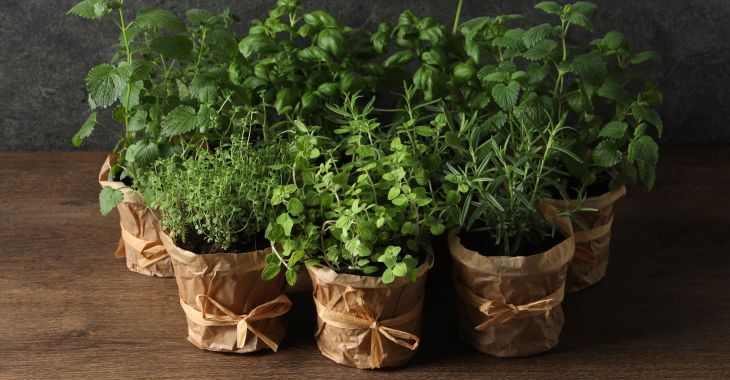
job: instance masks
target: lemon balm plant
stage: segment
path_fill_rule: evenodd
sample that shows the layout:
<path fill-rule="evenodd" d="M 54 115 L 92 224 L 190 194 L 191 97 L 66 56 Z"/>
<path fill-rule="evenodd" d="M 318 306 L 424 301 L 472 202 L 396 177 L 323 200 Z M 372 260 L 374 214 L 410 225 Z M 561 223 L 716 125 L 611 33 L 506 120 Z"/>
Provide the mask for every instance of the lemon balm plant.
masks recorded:
<path fill-rule="evenodd" d="M 92 112 L 73 139 L 74 145 L 79 146 L 91 135 L 96 127 L 102 127 L 119 138 L 113 151 L 118 157 L 108 173 L 110 180 L 123 180 L 133 187 L 141 188 L 144 176 L 156 159 L 170 156 L 180 151 L 180 142 L 198 141 L 202 142 L 224 140 L 230 126 L 238 92 L 231 85 L 227 69 L 237 54 L 235 34 L 229 29 L 234 18 L 226 11 L 219 15 L 196 9 L 186 12 L 187 23 L 171 11 L 159 9 L 144 9 L 131 19 L 124 13 L 123 0 L 84 0 L 69 10 L 70 14 L 93 20 L 99 20 L 106 17 L 114 19 L 120 32 L 111 61 L 92 68 L 87 75 L 88 103 Z M 123 195 L 118 189 L 107 186 L 102 191 L 100 198 L 101 212 L 106 214 L 122 201 Z M 98 110 L 112 108 L 111 115 L 120 128 L 103 124 L 97 116 Z"/>

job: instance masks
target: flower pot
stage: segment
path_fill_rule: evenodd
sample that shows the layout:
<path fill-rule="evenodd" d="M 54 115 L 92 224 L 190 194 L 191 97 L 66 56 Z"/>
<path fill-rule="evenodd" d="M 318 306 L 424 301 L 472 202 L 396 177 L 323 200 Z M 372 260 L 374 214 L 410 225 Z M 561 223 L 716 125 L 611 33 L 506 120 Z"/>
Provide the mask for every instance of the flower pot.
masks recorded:
<path fill-rule="evenodd" d="M 568 238 L 546 251 L 532 256 L 484 256 L 461 245 L 458 228 L 449 231 L 449 245 L 454 267 L 454 284 L 457 296 L 458 329 L 462 339 L 479 351 L 498 357 L 516 357 L 537 354 L 551 349 L 556 345 L 564 322 L 564 317 L 560 304 L 563 298 L 567 266 L 574 253 L 574 242 L 571 224 L 567 217 L 556 218 L 556 224 Z"/>
<path fill-rule="evenodd" d="M 238 353 L 248 353 L 267 348 L 276 351 L 286 332 L 287 322 L 284 315 L 291 307 L 291 302 L 284 293 L 285 283 L 283 273 L 269 281 L 261 280 L 261 273 L 265 265 L 265 258 L 270 249 L 241 253 L 196 254 L 178 247 L 167 234 L 162 233 L 161 237 L 164 245 L 171 256 L 179 292 L 180 304 L 187 318 L 188 330 L 188 340 L 199 348 L 214 351 Z"/>
<path fill-rule="evenodd" d="M 143 196 L 120 181 L 110 181 L 108 177 L 112 165 L 117 158 L 110 154 L 106 159 L 101 169 L 98 177 L 99 183 L 102 187 L 111 187 L 123 191 L 124 199 L 117 207 L 120 218 L 121 235 L 115 256 L 120 258 L 126 257 L 127 267 L 132 271 L 151 276 L 164 277 L 174 277 L 172 263 L 160 239 L 159 216 L 157 212 L 148 208 L 145 203 Z"/>
<path fill-rule="evenodd" d="M 345 274 L 338 274 L 327 267 L 306 265 L 312 281 L 312 291 L 317 313 L 318 326 L 315 336 L 319 348 L 323 355 L 340 364 L 358 368 L 376 368 L 397 366 L 406 363 L 415 353 L 420 343 L 421 317 L 424 298 L 424 285 L 428 272 L 432 265 L 432 258 L 418 268 L 417 277 L 415 283 L 405 278 L 398 278 L 390 284 L 384 284 L 380 278 Z"/>
<path fill-rule="evenodd" d="M 615 190 L 608 192 L 600 196 L 587 198 L 581 205 L 587 208 L 596 208 L 598 212 L 579 212 L 573 215 L 589 230 L 585 230 L 577 223 L 573 224 L 576 246 L 574 257 L 568 268 L 566 287 L 566 292 L 572 292 L 580 290 L 595 284 L 605 276 L 609 258 L 609 247 L 611 236 L 611 230 L 614 214 L 617 207 L 626 194 L 626 188 L 623 186 Z M 565 201 L 553 199 L 549 199 L 545 201 L 561 210 L 572 209 L 576 207 L 576 200 Z"/>

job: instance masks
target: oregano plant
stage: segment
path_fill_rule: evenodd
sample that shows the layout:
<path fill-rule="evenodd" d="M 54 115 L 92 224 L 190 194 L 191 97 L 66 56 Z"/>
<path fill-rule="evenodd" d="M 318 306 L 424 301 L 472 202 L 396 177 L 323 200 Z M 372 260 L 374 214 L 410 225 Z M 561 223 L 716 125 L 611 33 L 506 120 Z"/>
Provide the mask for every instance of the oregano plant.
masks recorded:
<path fill-rule="evenodd" d="M 385 128 L 371 116 L 374 98 L 364 106 L 359 106 L 358 96 L 348 96 L 343 104 L 328 107 L 338 118 L 337 139 L 323 138 L 319 133 L 319 128 L 295 121 L 297 135 L 292 144 L 291 170 L 296 180 L 274 190 L 271 202 L 284 210 L 268 227 L 266 233 L 274 248 L 264 272 L 264 278 L 274 277 L 282 266 L 290 283 L 295 282 L 298 265 L 302 262 L 325 265 L 340 273 L 380 276 L 385 284 L 399 277 L 415 278 L 417 268 L 426 258 L 424 247 L 430 245 L 429 236 L 442 234 L 445 228 L 443 207 L 436 194 L 437 188 L 431 184 L 435 169 L 422 159 L 433 152 L 444 149 L 442 125 L 435 123 L 419 124 L 417 115 L 425 109 L 415 104 L 403 112 L 414 116 L 410 121 Z M 428 143 L 417 137 L 428 136 Z M 406 96 L 414 92 L 407 89 Z"/>

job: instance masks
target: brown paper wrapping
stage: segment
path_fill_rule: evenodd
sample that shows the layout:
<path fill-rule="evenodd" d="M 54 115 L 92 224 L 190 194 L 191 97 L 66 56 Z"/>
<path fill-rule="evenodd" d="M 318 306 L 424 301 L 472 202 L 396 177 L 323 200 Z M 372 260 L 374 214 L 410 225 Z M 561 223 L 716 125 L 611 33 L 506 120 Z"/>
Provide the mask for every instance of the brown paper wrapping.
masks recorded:
<path fill-rule="evenodd" d="M 121 190 L 124 194 L 124 201 L 117 206 L 120 218 L 121 237 L 115 255 L 117 257 L 126 257 L 127 267 L 132 271 L 152 276 L 163 277 L 174 277 L 172 263 L 160 240 L 159 223 L 159 214 L 147 207 L 143 197 L 140 193 L 130 188 L 122 182 L 108 180 L 111 165 L 115 162 L 116 157 L 110 154 L 106 159 L 100 171 L 98 179 L 101 187 L 110 187 Z"/>
<path fill-rule="evenodd" d="M 323 355 L 340 364 L 363 369 L 398 366 L 407 362 L 415 353 L 420 343 L 421 318 L 424 296 L 424 284 L 433 260 L 430 256 L 427 262 L 419 267 L 415 283 L 405 278 L 398 278 L 390 284 L 384 284 L 379 277 L 373 277 L 344 274 L 339 274 L 328 268 L 320 266 L 306 266 L 312 280 L 312 291 L 317 313 L 318 326 L 315 336 L 319 348 Z"/>
<path fill-rule="evenodd" d="M 549 350 L 556 345 L 564 322 L 564 317 L 560 304 L 563 298 L 567 266 L 574 253 L 574 241 L 572 228 L 569 218 L 556 218 L 556 224 L 568 238 L 549 250 L 536 255 L 511 257 L 505 256 L 484 256 L 461 245 L 457 228 L 449 232 L 449 245 L 454 267 L 454 283 L 457 295 L 458 328 L 462 339 L 481 352 L 500 357 L 528 356 Z"/>
<path fill-rule="evenodd" d="M 239 353 L 248 353 L 267 348 L 277 351 L 279 345 L 286 333 L 286 319 L 284 315 L 291 307 L 291 302 L 284 293 L 284 278 L 283 273 L 269 281 L 261 280 L 261 273 L 265 265 L 265 257 L 271 249 L 241 253 L 196 254 L 176 246 L 169 236 L 162 232 L 161 237 L 164 245 L 171 257 L 179 292 L 181 306 L 186 315 L 188 327 L 188 340 L 197 347 L 205 350 Z"/>
<path fill-rule="evenodd" d="M 609 258 L 609 247 L 611 236 L 611 228 L 615 211 L 620 202 L 626 194 L 626 188 L 624 186 L 599 196 L 585 199 L 581 207 L 596 208 L 598 212 L 578 212 L 574 214 L 588 230 L 583 230 L 579 224 L 573 223 L 576 245 L 575 255 L 568 268 L 566 287 L 566 292 L 575 292 L 595 284 L 605 276 Z M 576 208 L 576 200 L 565 201 L 547 198 L 546 202 L 561 210 L 570 210 Z"/>

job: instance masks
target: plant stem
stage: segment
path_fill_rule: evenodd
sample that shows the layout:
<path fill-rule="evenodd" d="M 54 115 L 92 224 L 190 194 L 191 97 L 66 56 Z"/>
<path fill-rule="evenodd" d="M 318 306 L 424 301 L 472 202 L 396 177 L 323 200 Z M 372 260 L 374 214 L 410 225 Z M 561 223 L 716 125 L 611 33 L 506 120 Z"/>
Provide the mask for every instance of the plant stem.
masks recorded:
<path fill-rule="evenodd" d="M 458 29 L 459 21 L 461 13 L 463 2 L 463 0 L 459 0 L 454 21 L 452 32 L 455 35 Z"/>

